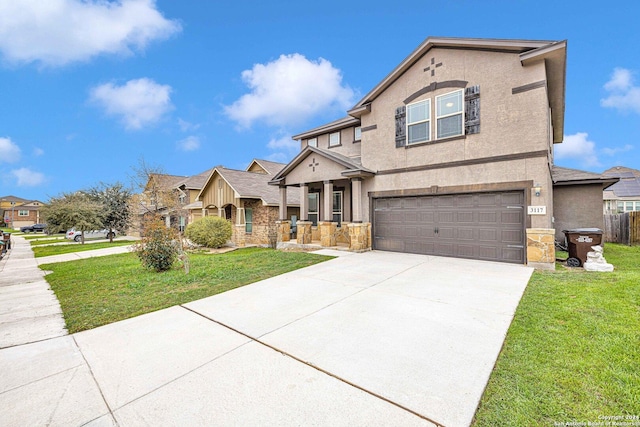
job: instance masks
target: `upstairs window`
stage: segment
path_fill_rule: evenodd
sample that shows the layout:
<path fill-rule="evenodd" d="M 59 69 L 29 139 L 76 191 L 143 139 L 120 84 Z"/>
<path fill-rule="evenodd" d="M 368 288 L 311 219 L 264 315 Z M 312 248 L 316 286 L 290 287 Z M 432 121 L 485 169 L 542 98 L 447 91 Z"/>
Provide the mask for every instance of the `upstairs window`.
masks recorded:
<path fill-rule="evenodd" d="M 340 145 L 340 132 L 336 132 L 329 134 L 329 147 L 337 146 Z"/>
<path fill-rule="evenodd" d="M 359 126 L 354 128 L 354 142 L 360 141 L 361 139 L 361 126 L 360 128 Z"/>
<path fill-rule="evenodd" d="M 407 134 L 407 143 L 411 144 L 429 141 L 430 139 L 430 112 L 431 104 L 430 100 L 427 100 L 407 105 L 406 110 Z"/>
<path fill-rule="evenodd" d="M 463 91 L 460 90 L 436 97 L 436 127 L 437 139 L 452 137 L 464 134 L 463 119 Z"/>
<path fill-rule="evenodd" d="M 316 147 L 318 146 L 317 142 L 317 138 L 312 138 L 307 141 L 307 145 L 312 147 Z"/>

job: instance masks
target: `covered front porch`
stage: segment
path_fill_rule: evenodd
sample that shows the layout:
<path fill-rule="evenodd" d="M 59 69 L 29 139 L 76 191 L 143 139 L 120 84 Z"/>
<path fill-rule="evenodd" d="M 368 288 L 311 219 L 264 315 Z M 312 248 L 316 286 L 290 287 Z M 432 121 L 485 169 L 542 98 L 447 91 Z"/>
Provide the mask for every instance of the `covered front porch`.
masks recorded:
<path fill-rule="evenodd" d="M 314 147 L 307 147 L 272 180 L 270 184 L 279 186 L 279 221 L 277 221 L 278 242 L 290 242 L 294 239 L 297 244 L 302 245 L 318 244 L 323 247 L 343 246 L 352 251 L 365 251 L 371 249 L 371 226 L 369 222 L 363 222 L 363 194 L 362 185 L 364 180 L 373 176 L 373 172 L 366 170 L 352 159 Z M 287 187 L 298 187 L 300 203 L 299 218 L 287 217 Z"/>

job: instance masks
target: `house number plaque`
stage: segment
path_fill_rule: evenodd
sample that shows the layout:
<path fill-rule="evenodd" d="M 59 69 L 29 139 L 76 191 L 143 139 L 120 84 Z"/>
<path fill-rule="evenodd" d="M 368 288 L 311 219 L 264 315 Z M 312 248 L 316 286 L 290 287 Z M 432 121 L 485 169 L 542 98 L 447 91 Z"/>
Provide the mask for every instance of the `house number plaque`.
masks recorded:
<path fill-rule="evenodd" d="M 546 206 L 528 206 L 528 210 L 527 211 L 528 215 L 545 215 L 546 213 Z"/>

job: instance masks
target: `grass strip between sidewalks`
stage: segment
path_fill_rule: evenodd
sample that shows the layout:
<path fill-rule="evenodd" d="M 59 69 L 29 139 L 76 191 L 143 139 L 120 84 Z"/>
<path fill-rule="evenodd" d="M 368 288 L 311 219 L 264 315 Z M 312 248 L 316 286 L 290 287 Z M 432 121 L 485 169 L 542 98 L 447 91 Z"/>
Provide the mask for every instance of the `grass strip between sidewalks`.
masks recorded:
<path fill-rule="evenodd" d="M 38 246 L 32 247 L 34 254 L 36 258 L 41 257 L 71 253 L 93 250 L 121 246 L 133 245 L 137 241 L 129 240 L 114 240 L 113 243 L 106 242 L 88 243 L 82 244 L 78 243 L 74 243 L 66 245 Z"/>
<path fill-rule="evenodd" d="M 40 268 L 53 272 L 45 276 L 60 302 L 69 333 L 74 333 L 172 306 L 196 300 L 330 259 L 331 257 L 301 252 L 286 252 L 262 248 L 247 248 L 221 254 L 190 254 L 190 272 L 187 276 L 182 268 L 176 268 L 159 274 L 143 268 L 135 254 L 131 253 L 60 263 L 44 264 Z"/>
<path fill-rule="evenodd" d="M 608 262 L 614 265 L 615 271 L 611 273 L 589 272 L 579 269 L 567 269 L 561 266 L 554 272 L 535 271 L 519 305 L 502 350 L 480 404 L 473 426 L 498 426 L 567 425 L 572 422 L 598 423 L 606 416 L 629 416 L 640 416 L 640 248 L 606 243 L 604 254 Z"/>

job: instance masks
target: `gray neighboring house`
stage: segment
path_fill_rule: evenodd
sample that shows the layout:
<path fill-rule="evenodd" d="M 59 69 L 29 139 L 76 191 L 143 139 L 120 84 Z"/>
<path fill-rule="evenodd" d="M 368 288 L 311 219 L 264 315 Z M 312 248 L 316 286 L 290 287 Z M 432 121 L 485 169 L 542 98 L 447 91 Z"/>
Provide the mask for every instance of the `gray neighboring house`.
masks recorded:
<path fill-rule="evenodd" d="M 553 166 L 552 175 L 554 184 L 553 201 L 555 233 L 555 238 L 560 242 L 566 242 L 564 230 L 580 228 L 597 228 L 604 231 L 604 220 L 602 210 L 602 193 L 607 191 L 618 182 L 618 178 L 590 172 L 561 167 Z"/>
<path fill-rule="evenodd" d="M 603 193 L 603 208 L 605 214 L 615 214 L 634 211 L 640 211 L 640 170 L 619 166 L 615 166 L 603 172 L 603 176 L 619 178 L 618 182 L 605 190 Z"/>
<path fill-rule="evenodd" d="M 340 236 L 346 236 L 348 247 L 354 251 L 374 249 L 526 264 L 541 268 L 554 268 L 554 216 L 553 145 L 563 141 L 567 41 L 442 38 L 429 37 L 339 120 L 298 134 L 292 137 L 300 142 L 301 152 L 269 182 L 280 189 L 279 231 L 281 241 L 288 241 L 289 229 L 288 203 L 291 189 L 299 194 L 301 219 L 298 223 L 296 241 L 302 244 L 315 242 L 325 246 L 335 246 Z"/>

